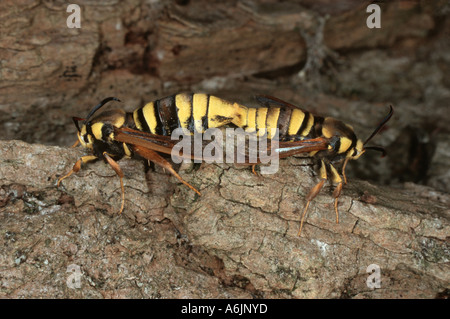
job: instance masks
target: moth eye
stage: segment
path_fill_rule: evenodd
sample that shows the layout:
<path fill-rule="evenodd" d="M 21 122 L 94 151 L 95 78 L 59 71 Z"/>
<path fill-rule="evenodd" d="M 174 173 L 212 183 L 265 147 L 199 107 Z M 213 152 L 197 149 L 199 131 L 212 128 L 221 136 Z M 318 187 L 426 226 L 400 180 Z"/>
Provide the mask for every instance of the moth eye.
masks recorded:
<path fill-rule="evenodd" d="M 357 150 L 355 149 L 354 148 L 352 156 L 356 156 L 357 154 Z"/>
<path fill-rule="evenodd" d="M 81 137 L 83 137 L 83 141 L 86 143 L 90 143 L 89 142 L 87 134 L 86 134 Z"/>

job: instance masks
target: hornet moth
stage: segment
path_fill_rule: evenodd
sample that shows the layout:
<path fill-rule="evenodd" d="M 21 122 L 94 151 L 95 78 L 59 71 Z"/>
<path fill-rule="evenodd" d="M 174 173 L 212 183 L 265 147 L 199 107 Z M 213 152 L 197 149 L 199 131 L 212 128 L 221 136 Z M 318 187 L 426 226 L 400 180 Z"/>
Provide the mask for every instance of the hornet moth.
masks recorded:
<path fill-rule="evenodd" d="M 338 184 L 333 192 L 336 221 L 339 222 L 338 201 L 343 186 L 346 182 L 345 169 L 347 162 L 352 159 L 358 159 L 366 150 L 371 149 L 385 152 L 381 147 L 365 147 L 366 143 L 376 135 L 393 114 L 393 107 L 365 142 L 358 139 L 350 126 L 331 117 L 320 117 L 274 97 L 263 95 L 256 96 L 259 107 L 248 107 L 207 94 L 199 93 L 192 94 L 180 93 L 150 102 L 132 112 L 127 112 L 121 109 L 107 110 L 94 117 L 95 113 L 108 102 L 121 100 L 114 97 L 107 97 L 92 109 L 85 118 L 73 117 L 77 132 L 78 139 L 74 146 L 80 144 L 84 147 L 90 149 L 92 154 L 81 157 L 74 165 L 71 171 L 58 180 L 58 187 L 65 178 L 80 170 L 82 164 L 102 159 L 111 166 L 120 179 L 122 203 L 119 213 L 124 210 L 125 196 L 123 181 L 124 174 L 117 161 L 125 157 L 153 162 L 167 170 L 181 182 L 199 195 L 200 191 L 182 179 L 163 155 L 169 155 L 178 141 L 170 139 L 171 133 L 178 128 L 183 128 L 188 134 L 201 133 L 210 128 L 216 128 L 229 125 L 241 128 L 248 132 L 266 136 L 269 140 L 278 138 L 278 147 L 272 150 L 281 158 L 303 153 L 320 160 L 320 181 L 309 193 L 306 198 L 307 202 L 302 215 L 298 235 L 301 234 L 305 216 L 310 203 L 319 193 L 330 173 L 332 182 Z M 342 178 L 334 166 L 343 162 L 341 170 Z M 253 173 L 258 161 L 251 164 Z M 272 134 L 278 128 L 278 137 Z"/>

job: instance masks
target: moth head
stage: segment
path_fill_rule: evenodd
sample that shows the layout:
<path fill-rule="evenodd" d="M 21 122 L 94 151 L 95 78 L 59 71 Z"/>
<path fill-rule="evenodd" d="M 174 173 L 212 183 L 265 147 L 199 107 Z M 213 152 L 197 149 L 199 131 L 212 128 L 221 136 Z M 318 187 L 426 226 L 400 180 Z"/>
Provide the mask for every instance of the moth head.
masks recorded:
<path fill-rule="evenodd" d="M 377 146 L 365 146 L 373 137 L 377 135 L 392 116 L 393 114 L 393 108 L 394 107 L 390 106 L 390 110 L 387 116 L 380 122 L 372 133 L 366 140 L 365 142 L 358 140 L 356 145 L 353 150 L 353 153 L 350 154 L 350 159 L 357 159 L 367 150 L 373 150 L 381 152 L 383 158 L 386 154 L 386 152 L 384 148 Z"/>
<path fill-rule="evenodd" d="M 91 118 L 101 107 L 110 101 L 121 101 L 113 96 L 105 99 L 90 111 L 86 118 L 82 118 L 74 117 L 72 118 L 78 131 L 77 136 L 82 146 L 88 148 L 92 149 L 95 141 L 96 140 L 108 141 L 113 139 L 113 126 L 120 127 L 125 123 L 126 114 L 124 111 L 119 109 L 106 111 L 92 119 Z M 81 128 L 78 122 L 82 122 Z"/>

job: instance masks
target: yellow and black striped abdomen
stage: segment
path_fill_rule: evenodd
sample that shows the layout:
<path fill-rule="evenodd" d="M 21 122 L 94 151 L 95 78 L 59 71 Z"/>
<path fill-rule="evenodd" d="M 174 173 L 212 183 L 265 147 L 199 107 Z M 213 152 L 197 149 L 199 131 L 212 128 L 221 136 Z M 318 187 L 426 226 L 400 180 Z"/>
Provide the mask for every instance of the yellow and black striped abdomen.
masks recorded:
<path fill-rule="evenodd" d="M 315 129 L 316 126 L 321 122 L 321 118 L 313 115 L 312 113 L 302 110 L 298 108 L 280 108 L 278 112 L 277 127 L 279 128 L 280 140 L 283 141 L 294 141 L 303 139 L 307 137 L 315 137 L 318 135 Z"/>
<path fill-rule="evenodd" d="M 133 118 L 137 129 L 159 135 L 170 135 L 177 128 L 182 128 L 187 130 L 191 133 L 197 132 L 202 133 L 209 128 L 220 127 L 227 124 L 232 123 L 239 127 L 245 126 L 247 122 L 248 108 L 239 104 L 230 102 L 211 95 L 199 93 L 197 94 L 187 94 L 183 93 L 174 95 L 147 103 L 144 107 L 137 109 L 133 112 Z"/>
<path fill-rule="evenodd" d="M 269 139 L 274 137 L 272 130 L 278 127 L 281 141 L 292 141 L 302 139 L 306 137 L 315 137 L 322 134 L 314 128 L 323 122 L 323 118 L 315 116 L 311 113 L 300 109 L 269 107 L 261 107 L 251 108 L 210 95 L 201 93 L 191 94 L 181 93 L 150 102 L 133 112 L 133 118 L 137 129 L 159 135 L 169 135 L 177 128 L 182 128 L 191 133 L 203 133 L 206 129 L 220 127 L 231 124 L 244 129 L 248 132 L 255 132 L 259 135 L 264 135 L 267 131 Z"/>

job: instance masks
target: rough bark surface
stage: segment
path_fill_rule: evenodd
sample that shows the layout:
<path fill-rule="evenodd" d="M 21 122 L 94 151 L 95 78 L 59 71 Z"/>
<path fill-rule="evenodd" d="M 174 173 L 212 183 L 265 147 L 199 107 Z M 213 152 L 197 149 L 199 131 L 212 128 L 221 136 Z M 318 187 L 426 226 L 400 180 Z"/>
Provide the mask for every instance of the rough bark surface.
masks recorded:
<path fill-rule="evenodd" d="M 450 116 L 447 108 L 450 103 L 450 9 L 447 1 L 398 1 L 381 3 L 381 29 L 369 29 L 366 25 L 368 1 L 299 0 L 295 1 L 256 0 L 213 2 L 204 0 L 146 1 L 141 0 L 77 1 L 81 8 L 81 30 L 66 27 L 67 1 L 9 0 L 0 2 L 0 212 L 0 297 L 93 297 L 304 298 L 448 297 L 449 291 Z M 369 152 L 346 168 L 349 181 L 340 200 L 340 224 L 335 224 L 332 193 L 328 185 L 311 205 L 301 239 L 296 236 L 305 195 L 317 181 L 309 160 L 293 158 L 282 161 L 278 174 L 257 178 L 247 169 L 212 164 L 181 173 L 185 179 L 203 191 L 200 198 L 159 169 L 145 174 L 143 164 L 133 161 L 120 161 L 125 171 L 126 209 L 119 217 L 120 187 L 114 172 L 104 163 L 91 164 L 56 188 L 57 177 L 68 171 L 85 150 L 68 148 L 76 138 L 71 116 L 81 117 L 106 96 L 116 96 L 125 103 L 114 105 L 130 111 L 152 100 L 183 91 L 204 92 L 252 106 L 254 94 L 271 94 L 318 114 L 335 117 L 353 126 L 358 137 L 366 139 L 392 103 L 395 116 L 372 143 L 385 146 L 389 154 L 384 160 Z M 381 289 L 367 288 L 367 267 L 373 263 L 381 267 Z M 69 265 L 81 266 L 81 290 L 67 287 Z"/>
<path fill-rule="evenodd" d="M 299 212 L 304 204 L 304 196 L 313 184 L 311 167 L 301 159 L 282 161 L 279 173 L 266 177 L 256 177 L 249 170 L 208 164 L 181 176 L 201 190 L 201 197 L 162 172 L 150 172 L 146 180 L 142 165 L 134 161 L 124 161 L 126 197 L 126 208 L 122 215 L 117 214 L 120 205 L 119 184 L 114 172 L 104 163 L 91 164 L 77 175 L 64 180 L 61 189 L 56 189 L 56 178 L 71 168 L 72 164 L 83 152 L 78 150 L 11 141 L 1 143 L 0 175 L 4 184 L 0 190 L 1 258 L 1 293 L 10 297 L 92 297 L 241 298 L 261 297 L 334 298 L 350 297 L 355 298 L 433 298 L 445 292 L 449 284 L 449 247 L 447 239 L 450 229 L 449 196 L 428 187 L 406 183 L 402 188 L 379 187 L 360 181 L 351 181 L 341 199 L 341 216 L 339 225 L 335 223 L 332 198 L 326 190 L 314 201 L 301 238 L 296 235 L 299 225 Z M 68 267 L 74 264 L 81 267 L 82 289 L 69 289 L 66 283 Z M 368 289 L 366 267 L 376 263 L 381 269 L 381 289 Z"/>

